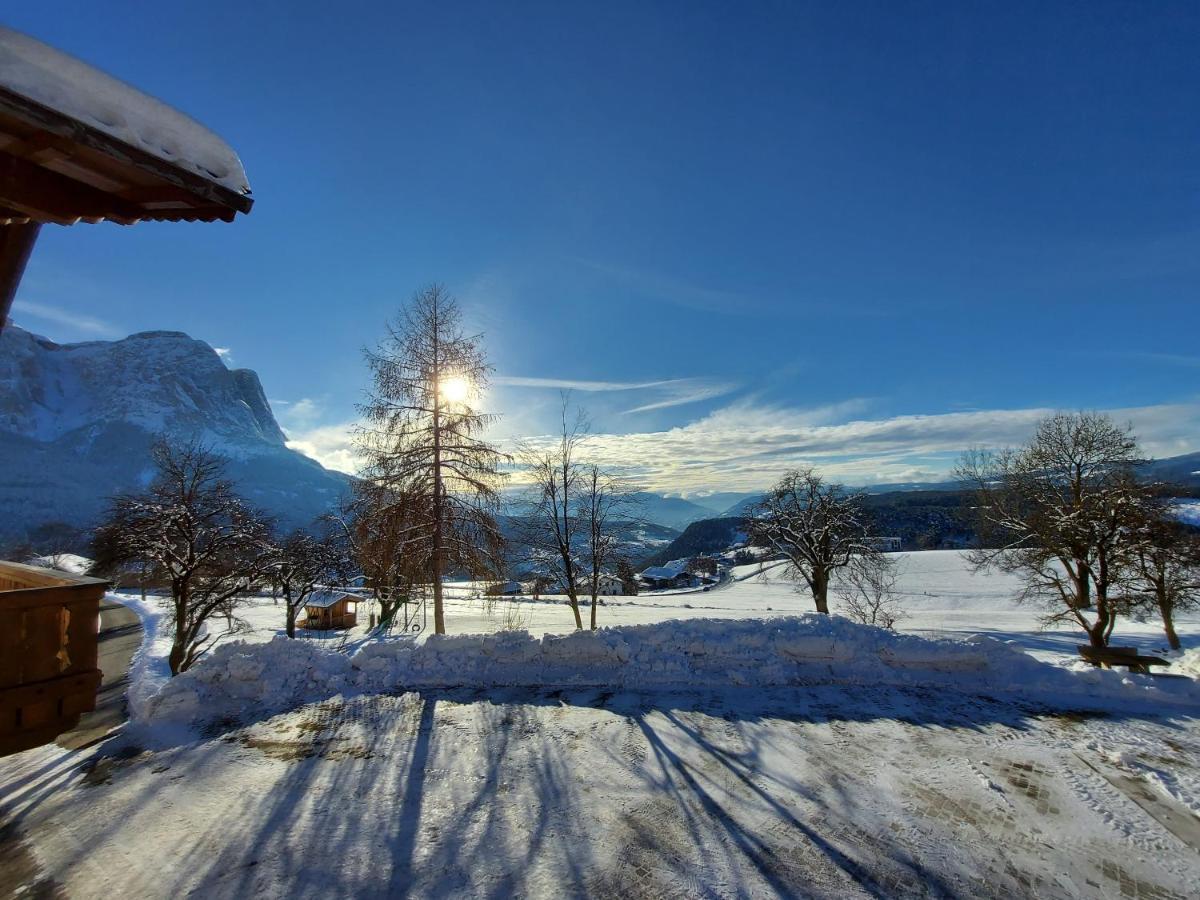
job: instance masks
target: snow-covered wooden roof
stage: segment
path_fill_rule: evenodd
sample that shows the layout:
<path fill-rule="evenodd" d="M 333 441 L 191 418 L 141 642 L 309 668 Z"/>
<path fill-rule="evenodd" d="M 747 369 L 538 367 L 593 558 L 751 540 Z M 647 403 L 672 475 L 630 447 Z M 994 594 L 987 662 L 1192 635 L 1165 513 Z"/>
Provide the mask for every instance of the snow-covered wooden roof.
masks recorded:
<path fill-rule="evenodd" d="M 141 220 L 232 220 L 237 212 L 247 213 L 252 205 L 248 180 L 237 154 L 224 140 L 185 114 L 84 62 L 12 29 L 0 27 L 0 207 L 0 223 L 98 221 L 106 219 L 127 224 Z"/>
<path fill-rule="evenodd" d="M 306 598 L 304 604 L 307 607 L 318 608 L 329 608 L 342 600 L 356 601 L 360 599 L 358 596 L 344 592 L 338 591 L 318 591 L 311 594 Z"/>

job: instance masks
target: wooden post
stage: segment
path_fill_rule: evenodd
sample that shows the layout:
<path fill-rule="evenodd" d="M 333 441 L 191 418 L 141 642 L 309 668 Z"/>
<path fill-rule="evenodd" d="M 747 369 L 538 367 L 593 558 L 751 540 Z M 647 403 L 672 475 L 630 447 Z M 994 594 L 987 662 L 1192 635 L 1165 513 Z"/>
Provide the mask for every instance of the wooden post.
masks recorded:
<path fill-rule="evenodd" d="M 0 333 L 2 333 L 25 268 L 40 229 L 40 223 L 31 222 L 23 224 L 0 225 Z"/>

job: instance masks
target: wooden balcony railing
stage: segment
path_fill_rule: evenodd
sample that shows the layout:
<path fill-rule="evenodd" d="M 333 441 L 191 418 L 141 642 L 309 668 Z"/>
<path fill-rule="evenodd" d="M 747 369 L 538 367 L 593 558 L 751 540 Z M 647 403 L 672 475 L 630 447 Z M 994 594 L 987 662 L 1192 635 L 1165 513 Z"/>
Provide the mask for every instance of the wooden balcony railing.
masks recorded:
<path fill-rule="evenodd" d="M 105 581 L 9 562 L 0 562 L 0 756 L 46 743 L 75 725 L 82 713 L 93 710 L 102 672 L 97 668 L 97 636 L 99 628 L 99 602 L 109 584 Z"/>

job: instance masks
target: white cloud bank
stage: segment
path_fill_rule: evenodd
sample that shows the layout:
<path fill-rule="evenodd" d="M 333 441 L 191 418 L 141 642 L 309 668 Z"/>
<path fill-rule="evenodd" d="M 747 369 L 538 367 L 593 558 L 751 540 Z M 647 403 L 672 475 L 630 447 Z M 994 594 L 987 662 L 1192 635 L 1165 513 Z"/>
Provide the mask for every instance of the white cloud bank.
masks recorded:
<path fill-rule="evenodd" d="M 855 485 L 944 479 L 959 454 L 970 446 L 997 447 L 1026 441 L 1038 421 L 1055 410 L 1048 409 L 986 410 L 837 421 L 862 410 L 858 400 L 844 404 L 808 410 L 766 406 L 748 402 L 730 405 L 686 425 L 662 431 L 594 435 L 588 442 L 588 455 L 598 463 L 623 470 L 646 489 L 665 492 L 750 491 L 769 486 L 786 468 L 814 464 L 829 476 Z M 1118 422 L 1131 424 L 1148 456 L 1163 457 L 1189 452 L 1200 446 L 1200 402 L 1106 410 Z M 351 440 L 352 422 L 297 432 L 288 444 L 330 467 L 352 472 L 356 463 Z"/>

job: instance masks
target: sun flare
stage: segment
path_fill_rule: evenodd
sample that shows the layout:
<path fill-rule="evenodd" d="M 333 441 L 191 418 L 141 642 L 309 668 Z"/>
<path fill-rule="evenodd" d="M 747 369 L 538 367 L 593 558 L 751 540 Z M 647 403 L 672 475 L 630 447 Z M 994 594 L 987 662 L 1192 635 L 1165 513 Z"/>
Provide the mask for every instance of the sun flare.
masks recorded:
<path fill-rule="evenodd" d="M 452 376 L 442 380 L 440 384 L 440 392 L 442 400 L 453 403 L 462 403 L 466 401 L 470 393 L 470 384 L 466 378 L 459 376 Z"/>

